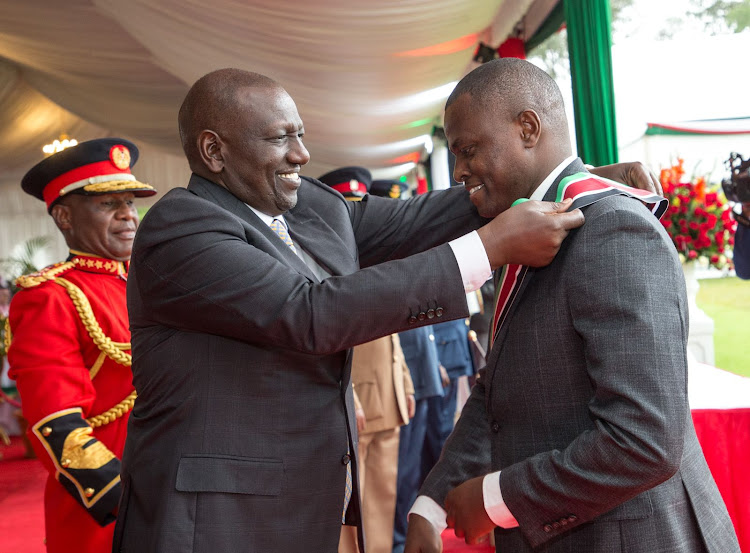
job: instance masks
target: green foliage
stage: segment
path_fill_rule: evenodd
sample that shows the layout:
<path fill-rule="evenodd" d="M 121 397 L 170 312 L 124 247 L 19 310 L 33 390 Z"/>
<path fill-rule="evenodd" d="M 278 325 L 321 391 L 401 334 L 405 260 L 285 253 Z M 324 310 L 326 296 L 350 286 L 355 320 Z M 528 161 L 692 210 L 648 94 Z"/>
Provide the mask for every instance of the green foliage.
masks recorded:
<path fill-rule="evenodd" d="M 528 56 L 533 57 L 538 59 L 543 69 L 551 75 L 553 79 L 558 80 L 561 76 L 569 74 L 569 58 L 566 29 L 563 27 L 561 30 L 551 35 L 543 42 L 529 52 Z M 632 5 L 634 0 L 610 0 L 610 5 L 613 27 L 621 22 L 624 17 L 624 10 Z"/>
<path fill-rule="evenodd" d="M 747 345 L 747 325 L 742 322 L 747 319 L 747 315 L 750 311 L 750 282 L 733 277 L 731 278 L 703 279 L 699 281 L 700 285 L 697 297 L 697 304 L 714 322 L 714 334 L 715 366 L 741 375 L 750 377 L 750 362 Z"/>
<path fill-rule="evenodd" d="M 0 260 L 0 272 L 6 275 L 11 285 L 11 290 L 15 292 L 14 282 L 19 276 L 37 271 L 41 268 L 35 265 L 35 257 L 50 244 L 51 240 L 48 236 L 32 237 L 22 244 L 20 253 L 14 256 Z"/>
<path fill-rule="evenodd" d="M 534 57 L 539 59 L 543 68 L 553 79 L 558 80 L 561 76 L 569 74 L 569 57 L 567 41 L 567 31 L 564 29 L 549 36 L 546 40 L 533 49 L 528 53 L 528 57 Z"/>
<path fill-rule="evenodd" d="M 692 0 L 692 4 L 696 7 L 696 11 L 690 13 L 690 15 L 697 18 L 703 22 L 709 32 L 716 34 L 728 31 L 736 33 L 744 30 L 750 27 L 750 0 Z"/>

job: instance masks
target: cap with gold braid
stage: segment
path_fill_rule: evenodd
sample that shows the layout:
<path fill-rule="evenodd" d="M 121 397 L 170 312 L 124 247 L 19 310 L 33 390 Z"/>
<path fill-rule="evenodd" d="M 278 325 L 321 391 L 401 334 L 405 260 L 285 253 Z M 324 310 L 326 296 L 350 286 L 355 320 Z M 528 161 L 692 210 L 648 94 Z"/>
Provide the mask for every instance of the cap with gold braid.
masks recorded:
<path fill-rule="evenodd" d="M 138 181 L 131 172 L 131 168 L 138 159 L 138 148 L 131 142 L 121 138 L 102 138 L 83 142 L 52 155 L 35 165 L 22 179 L 22 187 L 25 192 L 46 202 L 49 211 L 59 198 L 71 193 L 90 195 L 130 192 L 139 197 L 150 196 L 158 193 L 153 187 Z"/>
<path fill-rule="evenodd" d="M 359 201 L 368 193 L 372 180 L 370 171 L 365 168 L 356 166 L 349 166 L 340 168 L 329 172 L 319 177 L 320 181 L 328 185 L 342 194 L 348 201 Z"/>
<path fill-rule="evenodd" d="M 381 179 L 377 180 L 373 180 L 369 193 L 376 196 L 395 198 L 400 198 L 408 189 L 408 185 L 404 182 L 388 179 Z"/>

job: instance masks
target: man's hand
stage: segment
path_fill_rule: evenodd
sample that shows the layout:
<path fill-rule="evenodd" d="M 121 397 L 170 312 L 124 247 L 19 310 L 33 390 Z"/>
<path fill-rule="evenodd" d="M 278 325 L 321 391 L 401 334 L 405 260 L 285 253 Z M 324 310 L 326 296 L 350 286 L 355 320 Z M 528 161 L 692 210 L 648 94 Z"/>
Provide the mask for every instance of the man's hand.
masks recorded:
<path fill-rule="evenodd" d="M 565 213 L 573 201 L 566 200 L 560 203 L 528 201 L 508 209 L 477 231 L 487 253 L 492 269 L 511 263 L 536 267 L 547 265 L 552 261 L 569 230 L 581 226 L 584 222 L 583 213 L 579 210 Z"/>
<path fill-rule="evenodd" d="M 621 163 L 591 168 L 590 172 L 596 175 L 628 185 L 632 187 L 653 192 L 659 195 L 663 195 L 663 191 L 659 179 L 653 172 L 640 162 L 631 162 L 627 163 Z"/>
<path fill-rule="evenodd" d="M 409 419 L 411 419 L 415 416 L 416 406 L 416 402 L 414 394 L 407 394 L 406 397 L 407 407 L 407 411 Z"/>
<path fill-rule="evenodd" d="M 449 386 L 450 384 L 450 378 L 445 368 L 441 363 L 439 366 L 439 370 L 441 378 L 442 385 L 444 388 Z"/>
<path fill-rule="evenodd" d="M 355 415 L 357 426 L 358 433 L 362 433 L 365 429 L 366 425 L 366 418 L 364 410 L 360 408 L 355 409 Z"/>
<path fill-rule="evenodd" d="M 404 553 L 442 553 L 443 546 L 441 537 L 434 525 L 422 516 L 413 513 L 410 514 L 406 539 Z"/>
<path fill-rule="evenodd" d="M 449 528 L 454 528 L 456 537 L 463 538 L 467 544 L 474 544 L 482 542 L 490 532 L 494 530 L 495 524 L 490 520 L 484 507 L 483 488 L 484 477 L 476 477 L 465 482 L 449 492 L 445 501 L 447 513 L 446 521 Z"/>

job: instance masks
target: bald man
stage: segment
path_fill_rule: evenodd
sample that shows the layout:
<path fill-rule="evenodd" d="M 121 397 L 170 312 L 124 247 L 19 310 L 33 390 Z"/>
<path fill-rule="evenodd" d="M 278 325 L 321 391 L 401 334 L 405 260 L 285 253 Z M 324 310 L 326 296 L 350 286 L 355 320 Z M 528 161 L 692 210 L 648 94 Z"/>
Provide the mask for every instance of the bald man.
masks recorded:
<path fill-rule="evenodd" d="M 495 528 L 496 552 L 655 553 L 739 552 L 732 525 L 697 441 L 687 399 L 687 306 L 684 281 L 676 251 L 657 218 L 666 208 L 666 201 L 654 195 L 638 193 L 591 175 L 572 153 L 562 97 L 554 81 L 534 65 L 514 58 L 486 63 L 466 76 L 448 98 L 445 117 L 446 138 L 457 159 L 453 177 L 464 182 L 473 203 L 484 217 L 500 216 L 519 198 L 557 200 L 569 198 L 585 212 L 586 224 L 569 235 L 552 264 L 539 270 L 511 264 L 501 272 L 492 343 L 486 365 L 436 466 L 428 475 L 411 514 L 405 553 L 441 551 L 440 533 L 447 525 L 472 544 Z"/>
<path fill-rule="evenodd" d="M 331 552 L 337 549 L 342 523 L 358 526 L 360 550 L 364 550 L 357 485 L 357 436 L 350 374 L 352 346 L 402 330 L 469 315 L 464 293 L 483 284 L 493 267 L 512 261 L 541 266 L 551 260 L 568 229 L 582 223 L 580 212 L 562 213 L 568 206 L 536 203 L 518 207 L 489 223 L 476 212 L 462 186 L 404 202 L 367 196 L 361 202 L 347 202 L 337 190 L 298 174 L 310 157 L 303 143 L 304 127 L 291 96 L 277 83 L 262 75 L 226 68 L 209 74 L 195 82 L 180 108 L 179 123 L 183 147 L 193 173 L 187 189 L 174 189 L 152 207 L 136 238 L 128 293 L 133 349 L 133 377 L 138 396 L 129 425 L 122 470 L 123 491 L 114 541 L 114 551 L 145 553 L 200 552 Z"/>

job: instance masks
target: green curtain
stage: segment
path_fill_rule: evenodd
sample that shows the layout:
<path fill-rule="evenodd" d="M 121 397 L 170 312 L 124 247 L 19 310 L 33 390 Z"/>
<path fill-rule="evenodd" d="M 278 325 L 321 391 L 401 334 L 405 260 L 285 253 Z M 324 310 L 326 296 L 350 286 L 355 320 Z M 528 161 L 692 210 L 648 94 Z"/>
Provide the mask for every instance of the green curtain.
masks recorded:
<path fill-rule="evenodd" d="M 534 34 L 527 40 L 525 45 L 527 53 L 531 52 L 534 48 L 546 40 L 551 35 L 558 32 L 565 21 L 565 15 L 563 3 L 561 0 L 551 11 L 545 20 Z"/>
<path fill-rule="evenodd" d="M 618 154 L 611 54 L 611 15 L 609 0 L 564 0 L 565 13 L 572 82 L 578 155 L 587 163 L 598 166 L 618 162 Z"/>

